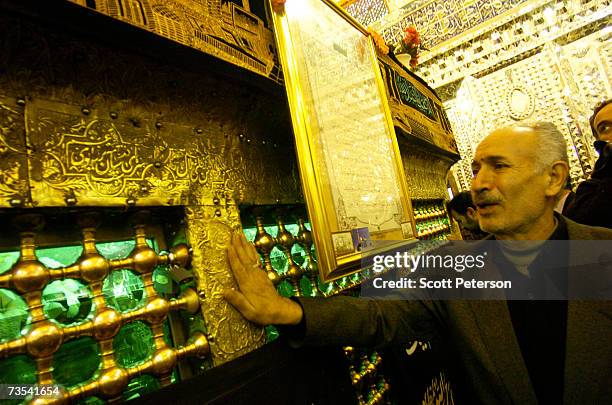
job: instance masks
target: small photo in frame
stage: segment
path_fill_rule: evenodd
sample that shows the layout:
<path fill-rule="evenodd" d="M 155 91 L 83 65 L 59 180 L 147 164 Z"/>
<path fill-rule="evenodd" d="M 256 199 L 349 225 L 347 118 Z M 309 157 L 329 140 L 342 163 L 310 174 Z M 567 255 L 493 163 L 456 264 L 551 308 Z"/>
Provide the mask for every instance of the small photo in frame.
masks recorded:
<path fill-rule="evenodd" d="M 412 226 L 412 222 L 408 221 L 409 222 L 405 222 L 401 223 L 401 227 L 402 233 L 404 239 L 409 239 L 414 237 L 413 227 Z"/>
<path fill-rule="evenodd" d="M 353 244 L 356 251 L 362 251 L 366 250 L 371 247 L 372 244 L 368 228 L 366 226 L 361 228 L 356 228 L 351 231 Z"/>
<path fill-rule="evenodd" d="M 332 233 L 332 241 L 334 249 L 335 256 L 340 256 L 350 254 L 354 252 L 355 250 L 353 243 L 352 235 L 350 231 L 342 232 Z"/>

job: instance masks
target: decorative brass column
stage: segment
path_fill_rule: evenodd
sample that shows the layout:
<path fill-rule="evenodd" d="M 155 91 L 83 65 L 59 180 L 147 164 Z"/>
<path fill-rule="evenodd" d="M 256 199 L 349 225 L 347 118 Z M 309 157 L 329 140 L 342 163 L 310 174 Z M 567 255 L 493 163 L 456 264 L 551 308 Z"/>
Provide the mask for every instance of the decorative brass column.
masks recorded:
<path fill-rule="evenodd" d="M 226 250 L 230 243 L 232 232 L 240 231 L 240 220 L 237 207 L 233 205 L 226 205 L 190 206 L 186 208 L 187 235 L 192 248 L 192 264 L 196 278 L 198 293 L 204 318 L 208 329 L 208 336 L 214 365 L 219 365 L 243 355 L 259 347 L 265 343 L 265 330 L 247 321 L 229 304 L 224 299 L 222 294 L 224 290 L 237 286 L 229 268 Z"/>

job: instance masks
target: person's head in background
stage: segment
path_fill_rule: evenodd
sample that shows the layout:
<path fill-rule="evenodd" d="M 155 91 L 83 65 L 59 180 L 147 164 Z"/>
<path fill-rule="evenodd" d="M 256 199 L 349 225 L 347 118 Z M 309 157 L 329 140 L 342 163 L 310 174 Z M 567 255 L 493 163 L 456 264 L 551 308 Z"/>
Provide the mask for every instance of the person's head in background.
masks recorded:
<path fill-rule="evenodd" d="M 448 210 L 453 219 L 459 224 L 461 228 L 471 231 L 476 231 L 480 230 L 478 223 L 476 208 L 472 200 L 471 193 L 466 191 L 467 192 L 462 192 L 456 195 L 447 205 Z"/>
<path fill-rule="evenodd" d="M 597 141 L 612 142 L 612 99 L 608 99 L 596 106 L 592 115 L 589 120 L 592 132 Z"/>
<path fill-rule="evenodd" d="M 552 123 L 544 122 L 520 123 L 495 130 L 478 145 L 472 164 L 473 175 L 472 188 L 472 196 L 477 209 L 480 228 L 484 231 L 491 233 L 498 239 L 546 240 L 554 230 L 556 222 L 553 213 L 558 197 L 567 179 L 569 167 L 564 137 Z"/>

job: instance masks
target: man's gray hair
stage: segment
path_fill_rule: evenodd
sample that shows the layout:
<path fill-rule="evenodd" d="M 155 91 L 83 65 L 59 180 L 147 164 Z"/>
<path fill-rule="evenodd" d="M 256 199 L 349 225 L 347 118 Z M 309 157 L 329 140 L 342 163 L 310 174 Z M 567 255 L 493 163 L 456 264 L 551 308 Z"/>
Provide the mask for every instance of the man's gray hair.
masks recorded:
<path fill-rule="evenodd" d="M 515 128 L 522 128 L 531 129 L 536 135 L 538 141 L 536 147 L 536 163 L 537 170 L 541 171 L 551 166 L 554 162 L 561 161 L 566 162 L 569 167 L 569 162 L 567 152 L 567 145 L 562 133 L 557 128 L 552 122 L 538 121 L 536 122 L 520 122 L 511 126 Z"/>

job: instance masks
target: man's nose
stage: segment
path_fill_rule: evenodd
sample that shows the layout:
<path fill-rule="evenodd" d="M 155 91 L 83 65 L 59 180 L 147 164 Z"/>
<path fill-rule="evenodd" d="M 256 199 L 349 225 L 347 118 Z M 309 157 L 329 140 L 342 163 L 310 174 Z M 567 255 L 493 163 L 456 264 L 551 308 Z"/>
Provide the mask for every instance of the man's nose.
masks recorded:
<path fill-rule="evenodd" d="M 481 168 L 475 175 L 472 180 L 472 184 L 471 189 L 475 192 L 479 192 L 483 190 L 488 190 L 492 188 L 493 181 L 493 177 L 491 175 L 490 171 L 485 168 Z"/>

